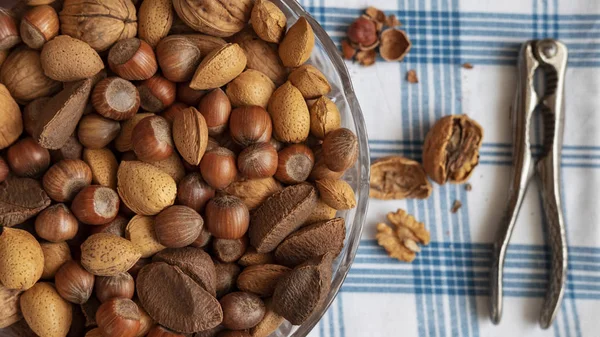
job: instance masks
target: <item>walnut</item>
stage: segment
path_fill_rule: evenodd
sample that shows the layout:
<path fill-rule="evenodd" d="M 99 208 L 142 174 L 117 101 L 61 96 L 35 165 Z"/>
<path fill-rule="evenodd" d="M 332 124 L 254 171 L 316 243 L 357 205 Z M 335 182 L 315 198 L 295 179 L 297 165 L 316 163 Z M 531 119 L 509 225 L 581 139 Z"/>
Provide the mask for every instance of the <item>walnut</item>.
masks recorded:
<path fill-rule="evenodd" d="M 454 115 L 444 117 L 434 124 L 426 136 L 423 153 L 423 163 L 425 171 L 431 179 L 440 184 L 447 182 L 456 183 L 463 183 L 468 180 L 474 169 L 478 165 L 479 159 L 479 150 L 481 146 L 483 135 L 483 129 L 479 124 L 465 115 Z"/>
<path fill-rule="evenodd" d="M 400 261 L 411 262 L 416 258 L 416 253 L 420 251 L 419 244 L 428 245 L 430 241 L 430 234 L 425 228 L 424 224 L 417 221 L 413 216 L 408 214 L 403 209 L 398 209 L 397 212 L 391 212 L 387 214 L 388 221 L 395 227 L 393 228 L 381 222 L 377 226 L 377 233 L 376 238 L 380 246 L 384 247 L 390 257 L 396 258 Z"/>
<path fill-rule="evenodd" d="M 173 3 L 175 10 L 182 21 L 195 30 L 207 34 L 219 37 L 226 37 L 231 36 L 243 29 L 246 24 L 250 19 L 253 4 L 253 0 L 174 0 Z"/>
<path fill-rule="evenodd" d="M 137 33 L 137 22 L 136 9 L 131 0 L 65 0 L 60 15 L 61 29 L 62 33 L 84 41 L 97 51 L 103 51 L 108 49 L 118 40 L 135 37 Z"/>
<path fill-rule="evenodd" d="M 432 188 L 422 167 L 418 162 L 399 156 L 389 156 L 378 159 L 371 164 L 370 197 L 378 199 L 397 199 L 412 198 L 425 199 L 431 194 Z"/>

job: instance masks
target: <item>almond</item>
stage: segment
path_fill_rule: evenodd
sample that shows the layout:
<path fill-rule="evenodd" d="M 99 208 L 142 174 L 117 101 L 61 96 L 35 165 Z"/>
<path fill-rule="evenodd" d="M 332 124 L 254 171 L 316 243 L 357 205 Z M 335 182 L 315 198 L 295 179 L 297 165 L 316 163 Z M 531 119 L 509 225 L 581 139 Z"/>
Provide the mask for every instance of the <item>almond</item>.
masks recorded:
<path fill-rule="evenodd" d="M 195 90 L 204 90 L 218 88 L 230 82 L 242 72 L 246 66 L 247 61 L 246 56 L 242 48 L 237 43 L 227 44 L 218 49 L 214 50 L 203 59 L 196 71 L 189 86 Z"/>
<path fill-rule="evenodd" d="M 173 205 L 176 195 L 176 184 L 172 177 L 158 168 L 152 165 L 138 161 L 125 161 L 120 164 L 117 175 L 117 190 L 123 202 L 134 212 L 141 215 L 155 215 L 168 206 Z"/>
<path fill-rule="evenodd" d="M 248 69 L 237 77 L 227 85 L 226 92 L 231 102 L 234 107 L 245 106 L 260 106 L 266 109 L 270 98 L 275 88 L 275 84 L 264 74 L 259 71 L 251 69 Z"/>
<path fill-rule="evenodd" d="M 164 160 L 151 162 L 152 165 L 160 169 L 171 176 L 177 184 L 186 175 L 185 168 L 182 161 L 177 153 L 173 152 L 171 156 Z"/>
<path fill-rule="evenodd" d="M 227 44 L 227 42 L 221 38 L 209 35 L 201 34 L 184 34 L 180 35 L 185 37 L 198 47 L 202 56 L 210 54 L 213 51 Z"/>
<path fill-rule="evenodd" d="M 114 276 L 130 269 L 140 258 L 141 254 L 137 247 L 130 241 L 114 234 L 105 233 L 94 234 L 87 238 L 81 246 L 81 264 L 87 271 L 97 276 Z"/>
<path fill-rule="evenodd" d="M 20 229 L 16 229 L 5 227 L 0 227 L 0 283 L 9 289 L 22 290 L 26 290 L 32 287 L 42 276 L 44 265 L 44 257 L 42 249 L 35 237 L 28 232 Z"/>
<path fill-rule="evenodd" d="M 269 197 L 282 189 L 281 184 L 271 177 L 270 178 L 241 180 L 232 183 L 224 190 L 225 192 L 241 199 L 248 208 L 249 210 L 253 210 L 265 201 Z"/>
<path fill-rule="evenodd" d="M 310 130 L 310 116 L 307 105 L 300 91 L 288 81 L 278 88 L 272 95 L 268 105 L 268 111 L 271 115 L 273 123 L 273 131 L 276 138 L 282 142 L 295 143 L 303 142 L 308 137 Z"/>
<path fill-rule="evenodd" d="M 256 265 L 245 268 L 238 277 L 237 282 L 237 286 L 240 291 L 250 292 L 262 297 L 271 297 L 277 283 L 281 278 L 283 276 L 291 270 L 290 268 L 275 264 L 264 264 L 262 265 Z"/>
<path fill-rule="evenodd" d="M 62 337 L 67 335 L 71 326 L 72 318 L 72 305 L 61 297 L 51 283 L 40 282 L 22 294 L 20 300 L 20 304 L 23 315 L 28 325 L 35 334 L 39 336 L 50 337 Z"/>
<path fill-rule="evenodd" d="M 134 244 L 140 252 L 142 258 L 147 258 L 167 248 L 158 242 L 154 228 L 154 217 L 148 216 L 136 215 L 130 220 L 125 229 L 126 238 Z"/>
<path fill-rule="evenodd" d="M 279 43 L 284 35 L 287 19 L 284 13 L 274 4 L 270 1 L 266 0 L 257 0 L 252 10 L 250 21 L 252 27 L 258 36 L 266 42 Z"/>
<path fill-rule="evenodd" d="M 320 139 L 324 139 L 326 135 L 330 132 L 340 128 L 341 126 L 341 115 L 335 103 L 325 96 L 321 96 L 310 108 L 310 125 L 311 133 L 316 137 Z"/>
<path fill-rule="evenodd" d="M 250 335 L 253 337 L 268 337 L 279 328 L 285 319 L 274 311 L 272 301 L 270 297 L 269 299 L 265 299 L 266 312 L 262 320 L 254 327 L 250 329 Z"/>
<path fill-rule="evenodd" d="M 174 15 L 171 0 L 144 0 L 141 5 L 138 11 L 138 36 L 149 44 L 153 48 L 155 48 L 160 40 L 166 36 L 171 28 Z"/>
<path fill-rule="evenodd" d="M 118 164 L 114 153 L 110 150 L 105 148 L 97 149 L 89 149 L 85 148 L 83 152 L 83 159 L 91 169 L 93 182 L 100 185 L 109 187 L 116 190 L 117 186 L 117 178 Z"/>
<path fill-rule="evenodd" d="M 7 88 L 2 84 L 0 84 L 0 150 L 7 147 L 17 140 L 23 131 L 23 122 L 21 116 L 21 111 L 19 106 L 13 98 Z"/>
<path fill-rule="evenodd" d="M 115 147 L 119 152 L 125 152 L 133 150 L 131 139 L 132 133 L 134 128 L 140 121 L 146 117 L 155 115 L 153 113 L 149 113 L 139 113 L 135 114 L 132 118 L 125 121 L 121 123 L 121 129 L 120 133 L 114 141 Z"/>
<path fill-rule="evenodd" d="M 273 254 L 269 253 L 258 253 L 254 247 L 249 247 L 241 258 L 237 262 L 239 265 L 247 267 L 256 265 L 271 264 L 275 261 Z"/>
<path fill-rule="evenodd" d="M 317 200 L 316 191 L 314 187 L 308 184 L 299 184 L 290 186 L 274 194 L 256 209 L 251 217 L 250 225 L 248 233 L 251 245 L 260 253 L 265 253 L 273 251 L 288 235 L 300 227 L 309 215 L 309 211 L 314 208 Z"/>
<path fill-rule="evenodd" d="M 327 220 L 334 218 L 337 212 L 337 210 L 327 205 L 320 197 L 314 208 L 311 212 L 308 218 L 306 219 L 305 224 L 306 225 L 312 224 L 316 222 Z"/>
<path fill-rule="evenodd" d="M 190 107 L 177 114 L 172 123 L 172 130 L 175 146 L 181 155 L 189 164 L 197 166 L 205 153 L 208 142 L 208 128 L 205 120 L 201 113 L 193 107 Z"/>
<path fill-rule="evenodd" d="M 269 77 L 276 85 L 280 85 L 286 81 L 287 71 L 278 55 L 276 45 L 270 44 L 261 39 L 252 32 L 252 30 L 248 29 L 236 34 L 232 39 L 232 41 L 239 44 L 244 51 L 247 58 L 247 67 L 250 69 L 254 69 L 260 71 Z"/>
<path fill-rule="evenodd" d="M 66 35 L 60 35 L 45 44 L 41 52 L 41 64 L 45 74 L 52 79 L 63 82 L 68 82 L 80 80 L 94 76 L 104 68 L 104 63 L 96 51 L 86 43 L 82 41 Z"/>
<path fill-rule="evenodd" d="M 273 295 L 273 308 L 275 312 L 288 320 L 294 325 L 300 325 L 317 310 L 318 310 L 323 303 L 330 289 L 332 273 L 332 262 L 334 257 L 331 252 L 322 256 L 318 257 L 298 266 L 281 278 L 277 285 Z"/>
<path fill-rule="evenodd" d="M 284 66 L 291 67 L 299 67 L 309 59 L 315 44 L 315 39 L 313 30 L 309 22 L 304 17 L 300 17 L 296 23 L 292 26 L 290 28 L 279 46 L 279 54 Z"/>
<path fill-rule="evenodd" d="M 305 99 L 314 99 L 327 94 L 331 91 L 331 87 L 328 81 L 321 71 L 311 65 L 302 65 L 290 73 L 288 80 L 299 89 Z"/>
<path fill-rule="evenodd" d="M 353 208 L 356 206 L 356 198 L 353 189 L 346 181 L 338 179 L 322 179 L 316 181 L 317 188 L 323 201 L 331 207 L 337 210 L 345 210 Z"/>
<path fill-rule="evenodd" d="M 331 251 L 336 257 L 342 251 L 345 235 L 345 223 L 344 218 L 335 218 L 330 220 L 321 221 L 303 228 L 295 232 L 289 236 L 279 245 L 275 251 L 275 257 L 278 263 L 288 266 L 294 266 Z"/>

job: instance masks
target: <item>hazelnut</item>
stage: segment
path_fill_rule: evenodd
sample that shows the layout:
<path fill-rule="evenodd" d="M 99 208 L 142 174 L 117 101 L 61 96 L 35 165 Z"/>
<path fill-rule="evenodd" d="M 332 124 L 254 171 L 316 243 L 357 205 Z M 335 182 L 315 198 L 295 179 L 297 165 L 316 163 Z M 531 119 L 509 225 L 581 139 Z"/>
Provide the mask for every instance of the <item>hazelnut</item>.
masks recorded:
<path fill-rule="evenodd" d="M 76 236 L 79 225 L 77 220 L 66 205 L 62 203 L 59 203 L 51 206 L 42 211 L 37 217 L 35 221 L 35 230 L 39 237 L 52 242 L 60 242 L 72 239 Z"/>
<path fill-rule="evenodd" d="M 201 174 L 196 172 L 187 175 L 179 182 L 177 190 L 177 200 L 179 204 L 190 207 L 197 212 L 202 212 L 204 209 L 207 202 L 215 196 L 215 190 L 204 181 Z M 235 160 L 234 165 L 235 167 Z"/>
<path fill-rule="evenodd" d="M 133 150 L 139 160 L 149 162 L 153 162 L 167 159 L 173 154 L 173 142 L 171 134 L 171 126 L 167 120 L 160 116 L 150 116 L 143 119 L 134 127 L 131 138 Z"/>
<path fill-rule="evenodd" d="M 198 248 L 203 248 L 207 246 L 210 242 L 212 238 L 212 236 L 210 232 L 205 228 L 207 227 L 203 227 L 201 232 L 197 239 L 193 242 L 190 246 Z"/>
<path fill-rule="evenodd" d="M 121 298 L 115 298 L 103 303 L 98 309 L 96 316 L 96 321 L 101 331 L 103 336 L 135 337 L 140 327 L 140 315 L 138 307 L 131 299 Z"/>
<path fill-rule="evenodd" d="M 55 10 L 51 7 L 47 5 L 32 7 L 26 12 L 21 20 L 20 29 L 21 38 L 26 45 L 33 49 L 41 49 L 44 44 L 58 35 L 59 29 L 59 19 Z"/>
<path fill-rule="evenodd" d="M 229 239 L 215 238 L 212 242 L 212 247 L 213 253 L 215 258 L 221 262 L 226 263 L 231 263 L 236 261 L 240 259 L 244 254 L 246 250 L 248 245 L 248 241 L 247 237 L 243 237 L 236 239 Z"/>
<path fill-rule="evenodd" d="M 314 156 L 312 150 L 304 144 L 293 144 L 278 152 L 278 166 L 274 177 L 285 184 L 297 184 L 306 180 L 313 168 L 314 162 Z"/>
<path fill-rule="evenodd" d="M 0 50 L 6 50 L 10 49 L 21 42 L 21 41 L 15 20 L 6 9 L 0 7 Z"/>
<path fill-rule="evenodd" d="M 71 207 L 72 212 L 74 213 L 78 220 L 86 224 L 95 225 L 99 225 L 108 223 L 116 217 L 119 210 L 119 206 L 120 200 L 118 194 L 110 188 L 98 185 L 91 185 L 85 187 L 77 194 L 73 200 Z"/>
<path fill-rule="evenodd" d="M 9 168 L 5 160 L 1 157 L 0 158 L 0 183 L 1 183 L 7 179 L 10 171 L 9 172 Z"/>
<path fill-rule="evenodd" d="M 95 279 L 93 275 L 86 270 L 76 261 L 71 260 L 68 261 L 60 267 L 55 276 L 55 283 L 56 289 L 60 296 L 71 303 L 80 304 L 86 303 L 89 299 L 93 291 Z"/>
<path fill-rule="evenodd" d="M 187 206 L 175 205 L 167 208 L 158 214 L 155 219 L 155 230 L 158 241 L 163 245 L 169 248 L 179 248 L 187 246 L 196 240 L 200 233 L 203 225 L 202 217 L 195 211 Z"/>
<path fill-rule="evenodd" d="M 56 273 L 61 266 L 66 262 L 72 259 L 70 249 L 67 243 L 65 242 L 54 243 L 50 242 L 42 242 L 40 244 L 44 257 L 43 272 L 41 276 L 42 279 L 50 279 L 54 278 Z"/>
<path fill-rule="evenodd" d="M 257 325 L 263 318 L 266 312 L 266 307 L 261 299 L 256 295 L 245 292 L 235 292 L 227 295 L 219 300 L 223 310 L 223 321 L 221 324 L 228 329 L 237 330 L 249 329 Z"/>
<path fill-rule="evenodd" d="M 121 128 L 119 122 L 117 121 L 106 118 L 97 114 L 90 114 L 83 116 L 79 123 L 78 132 L 78 138 L 80 142 L 84 147 L 92 149 L 99 149 L 105 147 L 118 136 Z"/>
<path fill-rule="evenodd" d="M 176 87 L 174 83 L 159 75 L 156 75 L 142 82 L 138 87 L 141 100 L 141 106 L 144 110 L 152 112 L 158 112 L 163 110 L 174 103 L 176 94 Z"/>
<path fill-rule="evenodd" d="M 109 77 L 100 81 L 94 88 L 91 98 L 92 104 L 97 113 L 107 118 L 119 121 L 129 119 L 138 112 L 140 104 L 140 97 L 136 87 L 130 82 L 118 77 Z"/>
<path fill-rule="evenodd" d="M 163 38 L 156 47 L 156 54 L 163 76 L 169 80 L 175 82 L 183 82 L 191 80 L 201 60 L 201 54 L 200 49 L 185 36 L 177 35 L 174 35 Z"/>
<path fill-rule="evenodd" d="M 144 41 L 136 38 L 128 38 L 116 42 L 110 50 L 108 56 L 108 61 L 110 69 L 115 73 L 124 79 L 129 80 L 145 80 L 150 78 L 155 74 L 158 69 L 156 58 L 151 46 Z"/>
<path fill-rule="evenodd" d="M 229 99 L 225 93 L 219 87 L 211 91 L 203 97 L 198 105 L 198 109 L 205 118 L 209 135 L 214 136 L 223 133 L 227 127 L 231 111 L 231 104 Z"/>
<path fill-rule="evenodd" d="M 272 132 L 272 122 L 269 113 L 263 108 L 256 106 L 244 106 L 246 107 L 235 108 L 231 113 L 229 125 L 231 136 L 235 142 L 245 147 L 257 143 L 270 141 Z"/>
<path fill-rule="evenodd" d="M 325 163 L 330 170 L 337 172 L 343 172 L 353 166 L 357 160 L 359 151 L 358 146 L 358 140 L 355 134 L 347 128 L 341 128 L 332 131 L 326 135 L 322 145 L 323 156 Z"/>
<path fill-rule="evenodd" d="M 347 33 L 348 37 L 350 41 L 361 46 L 367 47 L 377 43 L 378 36 L 377 33 L 377 28 L 375 22 L 371 19 L 365 16 L 361 16 L 354 21 L 349 27 Z"/>
<path fill-rule="evenodd" d="M 172 124 L 175 117 L 179 112 L 189 107 L 185 104 L 184 103 L 176 102 L 168 108 L 168 109 L 161 113 L 161 116 L 166 119 L 169 123 L 170 124 Z"/>
<path fill-rule="evenodd" d="M 90 228 L 90 235 L 100 233 L 108 233 L 116 235 L 121 237 L 125 237 L 125 229 L 129 221 L 129 219 L 124 216 L 119 214 L 113 220 L 106 224 L 101 225 L 97 225 Z M 125 203 L 121 203 L 121 208 Z"/>
<path fill-rule="evenodd" d="M 208 90 L 196 90 L 189 87 L 190 82 L 182 82 L 177 84 L 177 92 L 176 94 L 177 100 L 189 106 L 197 106 L 203 96 L 207 94 Z"/>
<path fill-rule="evenodd" d="M 136 337 L 143 337 L 147 335 L 155 324 L 155 322 L 144 309 L 139 302 L 139 300 L 135 300 L 134 302 L 138 305 L 138 309 L 140 313 L 140 327 L 136 335 Z"/>
<path fill-rule="evenodd" d="M 44 173 L 48 168 L 50 164 L 50 155 L 47 149 L 44 148 L 37 144 L 33 138 L 27 137 L 10 146 L 7 152 L 7 160 L 12 172 L 19 176 L 28 177 L 38 177 Z"/>
<path fill-rule="evenodd" d="M 44 190 L 54 201 L 61 202 L 71 201 L 80 190 L 91 184 L 92 178 L 92 173 L 90 168 L 84 161 L 76 159 L 65 159 L 53 165 L 45 174 L 42 181 Z"/>
<path fill-rule="evenodd" d="M 172 331 L 162 326 L 158 325 L 155 325 L 149 332 L 146 337 L 184 337 L 185 335 Z"/>
<path fill-rule="evenodd" d="M 237 239 L 243 237 L 248 230 L 249 222 L 249 211 L 247 207 L 240 198 L 233 196 L 226 195 L 226 196 L 217 197 L 210 200 L 207 205 L 205 212 L 207 229 L 215 238 L 230 239 Z"/>
<path fill-rule="evenodd" d="M 255 179 L 271 177 L 275 174 L 278 164 L 278 160 L 277 151 L 275 151 L 274 147 L 268 143 L 260 143 L 251 145 L 242 151 L 238 157 L 238 169 L 243 176 L 249 179 Z"/>
<path fill-rule="evenodd" d="M 133 277 L 127 272 L 123 272 L 115 276 L 97 276 L 95 286 L 96 297 L 103 303 L 114 298 L 122 298 L 129 299 L 133 298 L 135 287 L 135 283 Z"/>
<path fill-rule="evenodd" d="M 205 181 L 212 187 L 219 190 L 225 188 L 235 180 L 237 176 L 236 158 L 233 152 L 223 147 L 217 147 L 217 148 L 209 151 L 204 154 L 200 163 L 200 171 Z"/>

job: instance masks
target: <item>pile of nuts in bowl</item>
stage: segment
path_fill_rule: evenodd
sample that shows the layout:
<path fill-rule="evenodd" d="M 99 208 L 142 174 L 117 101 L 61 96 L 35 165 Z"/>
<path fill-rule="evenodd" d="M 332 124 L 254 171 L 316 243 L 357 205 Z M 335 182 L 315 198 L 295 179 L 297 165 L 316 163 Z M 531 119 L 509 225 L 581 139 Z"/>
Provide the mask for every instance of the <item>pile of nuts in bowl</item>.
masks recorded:
<path fill-rule="evenodd" d="M 307 63 L 316 41 L 310 24 L 302 17 L 289 27 L 283 11 L 267 0 L 220 1 L 216 0 L 144 0 L 136 5 L 130 0 L 31 0 L 18 11 L 0 10 L 0 333 L 4 336 L 116 336 L 123 337 L 146 336 L 268 336 L 286 320 L 298 326 L 322 305 L 330 286 L 333 260 L 342 250 L 346 233 L 344 219 L 335 216 L 337 211 L 356 207 L 356 198 L 350 185 L 341 178 L 355 164 L 358 156 L 358 138 L 352 131 L 341 127 L 341 117 L 335 103 L 326 96 L 332 88 L 322 72 Z"/>

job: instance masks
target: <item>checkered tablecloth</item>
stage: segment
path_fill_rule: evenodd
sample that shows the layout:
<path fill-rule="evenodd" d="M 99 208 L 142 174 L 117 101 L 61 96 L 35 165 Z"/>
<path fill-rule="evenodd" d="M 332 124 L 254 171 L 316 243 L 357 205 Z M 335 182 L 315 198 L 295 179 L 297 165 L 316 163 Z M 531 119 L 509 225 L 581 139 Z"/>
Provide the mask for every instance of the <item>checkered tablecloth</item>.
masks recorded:
<path fill-rule="evenodd" d="M 365 68 L 349 63 L 348 67 L 368 126 L 372 158 L 395 154 L 420 160 L 424 136 L 432 123 L 444 115 L 466 113 L 479 122 L 485 131 L 479 166 L 471 177 L 472 191 L 453 185 L 435 186 L 431 197 L 424 201 L 371 201 L 361 244 L 354 264 L 335 302 L 311 335 L 321 337 L 408 336 L 485 336 L 510 337 L 517 336 L 600 337 L 600 110 L 600 0 L 302 0 L 303 4 L 324 27 L 338 45 L 347 27 L 368 5 L 396 14 L 413 42 L 413 48 L 402 63 L 377 62 L 376 66 Z M 530 187 L 519 216 L 506 262 L 504 314 L 501 324 L 494 327 L 488 316 L 488 274 L 492 242 L 506 201 L 511 161 L 511 133 L 509 109 L 515 92 L 517 56 L 520 44 L 526 40 L 546 37 L 559 38 L 567 44 L 570 54 L 566 83 L 566 123 L 562 164 L 563 198 L 569 246 L 569 276 L 563 304 L 553 326 L 541 331 L 537 322 L 547 282 L 548 254 L 544 241 L 539 192 L 535 183 Z M 411 265 L 390 259 L 374 240 L 376 223 L 385 219 L 385 213 L 403 207 L 428 225 L 433 242 L 421 252 Z M 417 70 L 419 84 L 410 84 L 404 79 L 409 69 Z M 535 118 L 534 142 L 541 143 L 541 120 Z M 464 205 L 456 214 L 449 212 L 455 199 Z M 469 70 L 460 67 L 466 61 L 475 67 Z"/>

